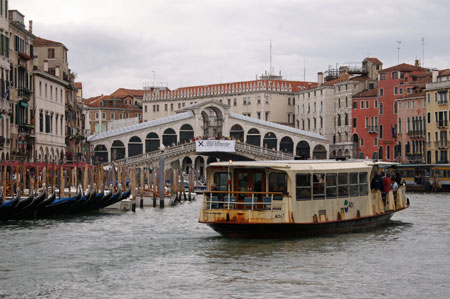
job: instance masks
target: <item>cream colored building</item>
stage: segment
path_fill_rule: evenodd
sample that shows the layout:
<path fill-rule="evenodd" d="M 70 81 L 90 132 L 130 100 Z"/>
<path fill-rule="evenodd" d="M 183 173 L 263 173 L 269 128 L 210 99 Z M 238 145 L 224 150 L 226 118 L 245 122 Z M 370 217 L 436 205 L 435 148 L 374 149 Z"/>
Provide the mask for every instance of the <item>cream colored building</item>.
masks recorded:
<path fill-rule="evenodd" d="M 66 146 L 65 139 L 65 110 L 66 96 L 65 89 L 69 87 L 67 82 L 46 72 L 34 70 L 35 102 L 36 108 L 35 112 L 36 126 L 36 148 L 38 160 L 43 161 L 47 158 L 50 161 L 62 159 L 65 157 Z"/>
<path fill-rule="evenodd" d="M 378 71 L 382 68 L 382 64 L 377 58 L 365 58 L 360 66 L 356 67 L 352 66 L 346 66 L 342 67 L 338 70 L 328 71 L 325 79 L 323 73 L 318 73 L 318 86 L 298 92 L 295 110 L 296 128 L 305 130 L 320 134 L 327 138 L 330 143 L 330 157 L 336 157 L 358 158 L 358 154 L 352 153 L 357 145 L 353 144 L 352 135 L 353 122 L 352 115 L 352 95 L 356 94 L 365 89 L 371 89 L 376 88 L 377 84 Z"/>
<path fill-rule="evenodd" d="M 450 107 L 449 103 L 450 99 L 450 69 L 432 72 L 432 82 L 426 84 L 426 159 L 427 163 L 449 163 L 450 135 L 449 125 L 450 113 Z"/>
<path fill-rule="evenodd" d="M 258 119 L 265 120 L 294 127 L 295 121 L 294 109 L 295 103 L 295 93 L 306 88 L 317 85 L 315 83 L 296 81 L 289 81 L 283 80 L 278 76 L 269 76 L 262 79 L 251 81 L 229 83 L 180 88 L 172 91 L 167 89 L 163 90 L 155 89 L 149 92 L 144 96 L 143 109 L 143 120 L 146 121 L 157 119 L 175 114 L 177 110 L 199 103 L 214 100 L 218 102 L 229 106 L 231 112 Z"/>

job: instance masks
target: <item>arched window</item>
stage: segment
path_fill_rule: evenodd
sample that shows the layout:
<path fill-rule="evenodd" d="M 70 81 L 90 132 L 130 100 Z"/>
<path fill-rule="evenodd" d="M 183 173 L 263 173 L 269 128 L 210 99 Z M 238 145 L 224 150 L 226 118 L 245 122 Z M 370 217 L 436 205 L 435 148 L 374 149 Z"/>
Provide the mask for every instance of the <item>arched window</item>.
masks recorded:
<path fill-rule="evenodd" d="M 119 140 L 114 140 L 114 141 L 111 147 L 111 161 L 113 161 L 125 158 L 125 147 L 123 143 Z"/>
<path fill-rule="evenodd" d="M 140 138 L 136 136 L 134 136 L 130 138 L 128 145 L 128 157 L 130 157 L 142 154 L 143 152 L 143 146 L 142 142 Z"/>
<path fill-rule="evenodd" d="M 287 136 L 286 136 L 282 138 L 280 142 L 280 151 L 293 154 L 293 142 L 291 138 Z"/>
<path fill-rule="evenodd" d="M 260 140 L 261 138 L 260 132 L 255 128 L 253 128 L 248 131 L 247 136 L 246 142 L 247 144 L 251 144 L 256 146 L 260 146 L 261 144 Z"/>
<path fill-rule="evenodd" d="M 194 131 L 191 125 L 188 124 L 184 124 L 180 129 L 180 143 L 188 142 L 189 141 L 194 138 Z"/>
<path fill-rule="evenodd" d="M 232 126 L 230 130 L 230 137 L 235 140 L 239 140 L 239 141 L 243 142 L 244 138 L 244 131 L 241 125 L 236 124 Z"/>
<path fill-rule="evenodd" d="M 176 132 L 171 128 L 169 128 L 165 130 L 163 134 L 163 145 L 166 146 L 171 146 L 176 145 L 177 141 L 177 137 Z"/>
<path fill-rule="evenodd" d="M 277 139 L 276 135 L 272 132 L 269 132 L 265 134 L 263 141 L 263 147 L 275 150 L 277 150 Z"/>
<path fill-rule="evenodd" d="M 145 143 L 146 145 L 145 153 L 146 151 L 146 153 L 154 151 L 159 149 L 160 145 L 160 141 L 159 137 L 156 133 L 152 132 L 148 134 L 147 134 Z"/>

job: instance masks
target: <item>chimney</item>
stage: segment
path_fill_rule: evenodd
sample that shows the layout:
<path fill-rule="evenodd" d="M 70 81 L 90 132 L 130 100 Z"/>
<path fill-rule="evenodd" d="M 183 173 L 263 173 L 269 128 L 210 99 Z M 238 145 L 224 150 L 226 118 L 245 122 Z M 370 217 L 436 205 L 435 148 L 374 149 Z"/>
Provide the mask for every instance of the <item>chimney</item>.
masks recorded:
<path fill-rule="evenodd" d="M 418 59 L 415 60 L 415 65 L 416 67 L 420 67 L 420 63 Z"/>
<path fill-rule="evenodd" d="M 44 72 L 48 72 L 48 62 L 46 59 L 44 62 Z"/>
<path fill-rule="evenodd" d="M 437 82 L 437 79 L 439 72 L 438 70 L 433 70 L 432 73 L 432 82 Z"/>
<path fill-rule="evenodd" d="M 322 72 L 318 72 L 318 84 L 321 85 L 323 84 L 324 79 L 323 74 Z"/>
<path fill-rule="evenodd" d="M 29 20 L 29 32 L 32 33 L 33 25 L 33 21 L 31 20 Z"/>

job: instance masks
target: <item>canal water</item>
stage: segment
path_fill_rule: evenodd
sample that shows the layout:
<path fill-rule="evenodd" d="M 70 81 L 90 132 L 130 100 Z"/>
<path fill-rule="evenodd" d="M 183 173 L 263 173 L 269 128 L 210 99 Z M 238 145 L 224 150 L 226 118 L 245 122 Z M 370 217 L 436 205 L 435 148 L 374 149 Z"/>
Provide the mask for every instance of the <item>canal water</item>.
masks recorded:
<path fill-rule="evenodd" d="M 450 194 L 409 194 L 411 208 L 395 215 L 389 224 L 367 232 L 308 238 L 257 240 L 231 240 L 222 237 L 208 227 L 197 222 L 201 203 L 197 201 L 163 209 L 148 208 L 132 213 L 90 215 L 74 218 L 11 222 L 0 224 L 0 298 L 201 298 L 378 298 L 450 298 Z"/>

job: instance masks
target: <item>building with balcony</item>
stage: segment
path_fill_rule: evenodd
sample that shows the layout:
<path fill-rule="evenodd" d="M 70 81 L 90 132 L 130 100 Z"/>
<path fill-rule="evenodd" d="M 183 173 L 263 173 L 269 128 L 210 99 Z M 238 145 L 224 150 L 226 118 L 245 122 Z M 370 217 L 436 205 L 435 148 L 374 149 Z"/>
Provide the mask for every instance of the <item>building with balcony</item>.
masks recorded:
<path fill-rule="evenodd" d="M 23 14 L 16 10 L 10 10 L 8 13 L 10 24 L 11 43 L 10 48 L 10 81 L 11 83 L 9 93 L 12 104 L 11 127 L 10 126 L 11 142 L 11 156 L 12 160 L 32 160 L 34 155 L 35 133 L 35 128 L 33 88 L 33 68 L 34 48 L 32 43 L 34 36 L 32 33 L 32 25 L 31 21 L 28 29 L 25 27 Z"/>
<path fill-rule="evenodd" d="M 404 78 L 405 82 L 398 87 L 404 96 L 399 96 L 394 103 L 394 114 L 397 114 L 397 123 L 394 127 L 396 134 L 397 144 L 395 156 L 400 163 L 425 163 L 426 122 L 425 86 L 427 82 L 431 82 L 431 74 L 428 73 L 423 76 L 412 77 L 407 73 Z"/>
<path fill-rule="evenodd" d="M 449 124 L 448 122 L 450 118 L 450 107 L 449 103 L 450 99 L 450 69 L 438 71 L 432 71 L 432 81 L 426 84 L 425 96 L 426 100 L 426 163 L 449 163 L 449 145 L 450 135 Z"/>
<path fill-rule="evenodd" d="M 13 102 L 8 92 L 7 92 L 10 80 L 10 62 L 9 58 L 10 52 L 9 50 L 10 46 L 10 41 L 7 0 L 0 0 L 0 153 L 1 159 L 10 159 L 11 145 L 11 118 L 13 110 Z"/>
<path fill-rule="evenodd" d="M 85 123 L 83 111 L 83 105 L 81 101 L 81 97 L 77 98 L 78 89 L 75 83 L 75 74 L 69 69 L 68 56 L 68 50 L 63 43 L 37 37 L 34 40 L 35 51 L 36 55 L 35 60 L 35 68 L 41 72 L 50 75 L 53 79 L 53 84 L 60 83 L 60 86 L 54 85 L 53 87 L 57 89 L 58 95 L 56 95 L 64 104 L 64 110 L 61 116 L 60 106 L 54 108 L 59 112 L 53 111 L 53 115 L 63 122 L 63 128 L 64 134 L 58 133 L 57 139 L 64 135 L 65 150 L 60 149 L 60 144 L 55 146 L 53 154 L 49 153 L 49 157 L 57 157 L 67 162 L 84 160 L 87 149 L 85 144 L 86 132 L 84 127 Z M 38 108 L 44 112 L 52 114 L 51 110 L 44 108 Z M 50 88 L 50 83 L 46 81 L 47 86 Z M 59 155 L 55 152 L 58 148 Z"/>

